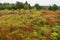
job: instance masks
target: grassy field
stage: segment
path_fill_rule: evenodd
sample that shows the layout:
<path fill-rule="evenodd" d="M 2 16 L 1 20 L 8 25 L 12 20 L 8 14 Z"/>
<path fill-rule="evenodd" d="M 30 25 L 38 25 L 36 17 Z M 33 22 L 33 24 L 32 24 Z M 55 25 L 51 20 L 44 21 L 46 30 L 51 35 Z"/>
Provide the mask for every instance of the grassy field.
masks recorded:
<path fill-rule="evenodd" d="M 60 40 L 60 11 L 53 11 L 45 10 L 41 10 L 39 11 L 35 9 L 27 10 L 22 9 L 20 10 L 9 10 L 5 9 L 7 10 L 0 10 L 0 40 Z"/>

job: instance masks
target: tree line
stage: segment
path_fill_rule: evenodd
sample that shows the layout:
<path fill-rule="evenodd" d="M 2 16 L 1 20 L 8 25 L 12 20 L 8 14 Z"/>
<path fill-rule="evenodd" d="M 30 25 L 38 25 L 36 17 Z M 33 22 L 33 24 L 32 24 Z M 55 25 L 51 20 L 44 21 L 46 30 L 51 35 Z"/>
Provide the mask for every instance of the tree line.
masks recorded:
<path fill-rule="evenodd" d="M 0 10 L 9 9 L 9 10 L 14 9 L 29 9 L 36 8 L 37 10 L 46 9 L 50 10 L 54 10 L 54 11 L 59 9 L 59 7 L 55 4 L 54 4 L 51 6 L 52 5 L 48 6 L 44 7 L 46 6 L 41 6 L 37 3 L 33 6 L 32 6 L 26 1 L 25 3 L 19 2 L 17 1 L 15 4 L 11 3 L 12 4 L 8 3 L 0 3 Z"/>

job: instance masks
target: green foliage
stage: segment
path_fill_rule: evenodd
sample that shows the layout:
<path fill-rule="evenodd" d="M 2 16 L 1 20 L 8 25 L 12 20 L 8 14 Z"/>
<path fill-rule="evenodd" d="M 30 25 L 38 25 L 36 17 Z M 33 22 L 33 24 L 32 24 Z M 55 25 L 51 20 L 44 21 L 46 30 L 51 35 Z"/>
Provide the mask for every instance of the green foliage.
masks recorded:
<path fill-rule="evenodd" d="M 29 9 L 29 5 L 27 1 L 26 1 L 24 5 L 24 9 Z"/>
<path fill-rule="evenodd" d="M 49 6 L 48 10 L 52 10 L 52 6 Z"/>
<path fill-rule="evenodd" d="M 39 35 L 39 33 L 37 31 L 33 30 L 33 35 L 34 37 L 38 37 Z"/>
<path fill-rule="evenodd" d="M 55 11 L 58 10 L 58 7 L 55 3 L 53 6 L 49 6 L 49 8 L 47 9 Z"/>
<path fill-rule="evenodd" d="M 57 37 L 60 35 L 58 33 L 54 32 L 51 34 L 52 40 L 57 40 Z"/>
<path fill-rule="evenodd" d="M 55 3 L 52 7 L 52 11 L 53 9 L 54 11 L 58 9 L 58 7 Z"/>
<path fill-rule="evenodd" d="M 8 3 L 0 3 L 0 10 L 9 9 L 9 10 L 14 9 L 26 9 L 24 10 L 29 9 L 37 8 L 35 9 L 39 10 L 44 9 L 53 10 L 54 11 L 59 9 L 60 7 L 55 4 L 52 6 L 40 6 L 40 5 L 36 3 L 34 6 L 32 6 L 26 1 L 25 3 L 19 2 L 17 0 L 17 2 L 13 4 L 12 2 L 12 4 Z"/>
<path fill-rule="evenodd" d="M 20 2 L 16 2 L 16 5 L 17 9 L 23 9 L 24 8 L 24 4 Z"/>
<path fill-rule="evenodd" d="M 35 6 L 37 10 L 40 10 L 40 5 L 39 4 L 35 4 L 34 8 Z"/>
<path fill-rule="evenodd" d="M 60 26 L 57 25 L 57 26 L 52 27 L 52 30 L 58 32 L 60 30 Z"/>

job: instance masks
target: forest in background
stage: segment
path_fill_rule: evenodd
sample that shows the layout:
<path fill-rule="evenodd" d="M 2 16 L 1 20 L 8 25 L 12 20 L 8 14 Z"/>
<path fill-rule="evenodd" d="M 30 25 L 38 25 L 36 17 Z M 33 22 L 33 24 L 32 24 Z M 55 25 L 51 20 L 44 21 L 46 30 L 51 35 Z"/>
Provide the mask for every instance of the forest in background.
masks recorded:
<path fill-rule="evenodd" d="M 18 2 L 14 3 L 0 3 L 0 10 L 7 9 L 11 10 L 12 9 L 16 9 L 14 10 L 19 9 L 29 9 L 36 8 L 38 10 L 44 9 L 51 10 L 55 10 L 53 11 L 57 10 L 60 10 L 60 6 L 58 6 L 55 4 L 48 6 L 42 6 L 37 3 L 33 6 L 31 6 L 27 1 L 24 3 L 16 1 Z"/>

